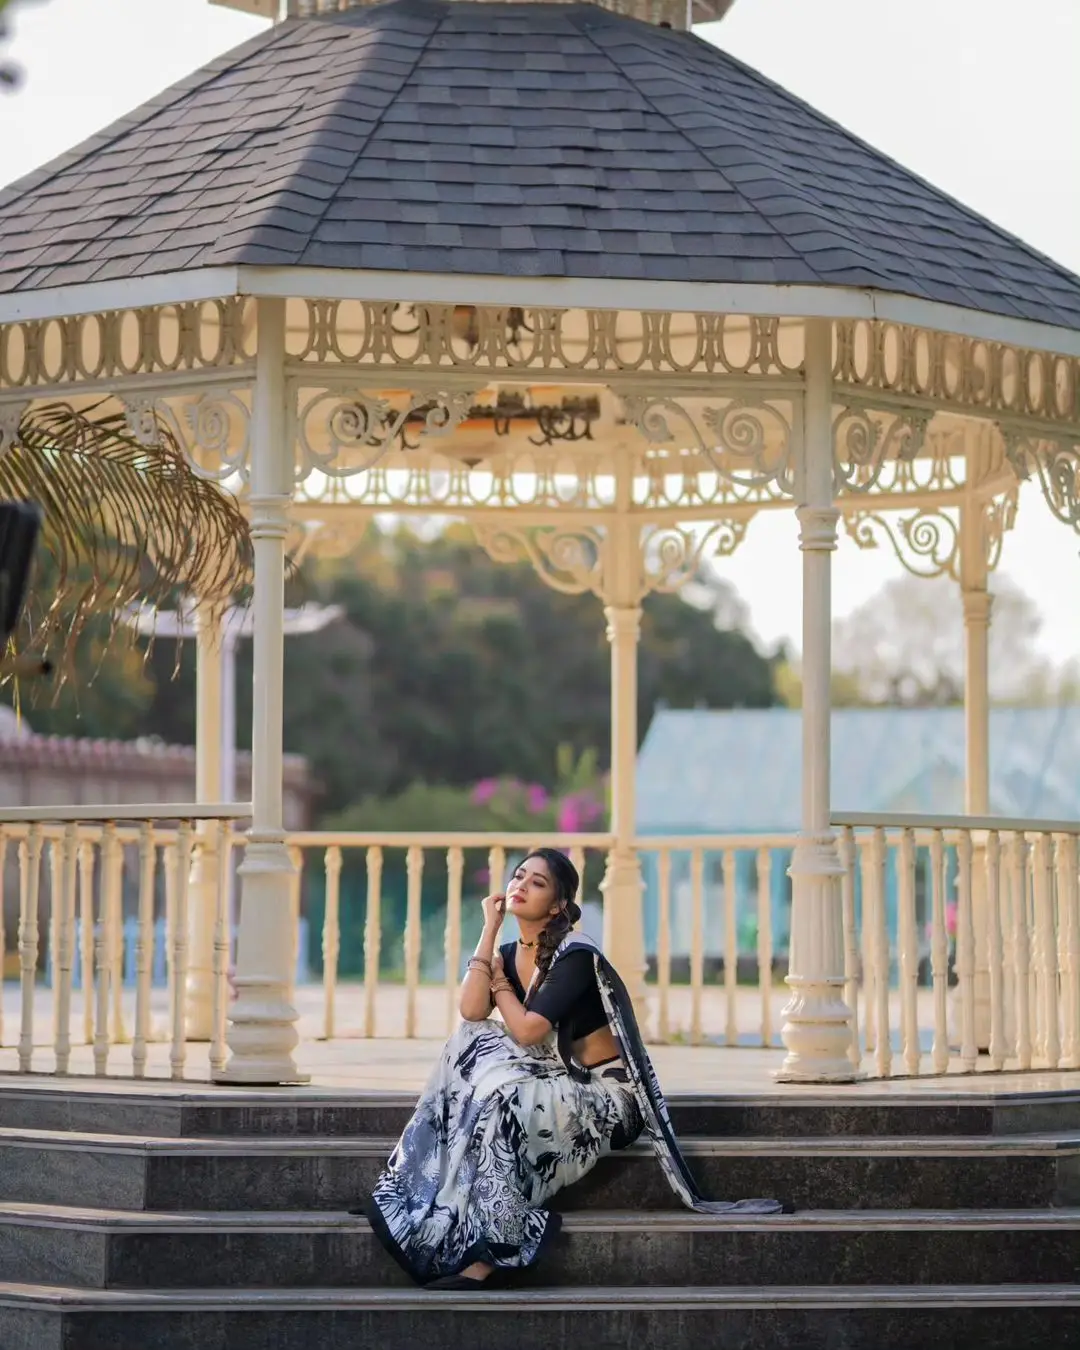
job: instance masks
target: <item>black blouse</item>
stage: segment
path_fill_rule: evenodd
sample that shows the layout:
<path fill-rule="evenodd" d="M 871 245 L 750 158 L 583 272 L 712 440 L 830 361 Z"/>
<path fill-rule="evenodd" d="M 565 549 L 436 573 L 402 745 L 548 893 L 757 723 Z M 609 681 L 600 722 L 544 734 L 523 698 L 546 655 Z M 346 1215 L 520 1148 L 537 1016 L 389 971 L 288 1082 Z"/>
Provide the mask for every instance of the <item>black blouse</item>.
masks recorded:
<path fill-rule="evenodd" d="M 540 1014 L 556 1027 L 568 1023 L 571 1041 L 576 1041 L 607 1025 L 607 1018 L 596 980 L 593 956 L 589 950 L 579 949 L 565 953 L 554 963 L 543 983 L 528 1003 L 528 1010 Z M 516 969 L 516 942 L 500 946 L 505 972 L 518 997 L 525 1003 L 525 991 Z"/>

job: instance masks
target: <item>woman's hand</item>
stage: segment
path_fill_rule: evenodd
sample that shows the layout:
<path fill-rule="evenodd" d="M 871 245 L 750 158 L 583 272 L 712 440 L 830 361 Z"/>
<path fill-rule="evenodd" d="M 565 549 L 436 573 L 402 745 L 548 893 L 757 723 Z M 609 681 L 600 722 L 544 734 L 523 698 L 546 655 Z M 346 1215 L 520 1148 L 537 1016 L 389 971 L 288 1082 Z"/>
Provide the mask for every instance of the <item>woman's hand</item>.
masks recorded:
<path fill-rule="evenodd" d="M 505 895 L 501 893 L 496 893 L 485 897 L 482 903 L 485 929 L 496 934 L 501 927 L 505 916 L 505 908 L 506 904 Z"/>

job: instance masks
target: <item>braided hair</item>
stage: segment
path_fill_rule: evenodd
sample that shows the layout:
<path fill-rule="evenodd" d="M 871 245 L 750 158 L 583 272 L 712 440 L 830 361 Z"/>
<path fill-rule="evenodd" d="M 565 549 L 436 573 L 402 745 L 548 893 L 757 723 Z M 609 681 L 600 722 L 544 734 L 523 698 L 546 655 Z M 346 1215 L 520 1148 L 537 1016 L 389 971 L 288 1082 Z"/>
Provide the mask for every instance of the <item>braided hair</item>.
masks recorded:
<path fill-rule="evenodd" d="M 559 910 L 550 919 L 537 938 L 535 966 L 537 981 L 535 988 L 539 988 L 549 972 L 556 950 L 581 916 L 582 911 L 576 900 L 580 882 L 578 871 L 567 855 L 553 848 L 539 848 L 532 851 L 522 862 L 535 857 L 545 862 L 552 881 Z"/>

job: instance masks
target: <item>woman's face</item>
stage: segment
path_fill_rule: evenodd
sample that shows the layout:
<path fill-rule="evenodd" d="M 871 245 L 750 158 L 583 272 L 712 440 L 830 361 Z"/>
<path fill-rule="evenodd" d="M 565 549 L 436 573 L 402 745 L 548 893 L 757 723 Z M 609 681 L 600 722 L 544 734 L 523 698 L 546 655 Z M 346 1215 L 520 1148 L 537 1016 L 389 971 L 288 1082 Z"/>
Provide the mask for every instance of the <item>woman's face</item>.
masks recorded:
<path fill-rule="evenodd" d="M 529 922 L 545 922 L 559 908 L 554 884 L 544 858 L 534 857 L 526 860 L 516 869 L 507 886 L 507 912 L 519 919 Z"/>

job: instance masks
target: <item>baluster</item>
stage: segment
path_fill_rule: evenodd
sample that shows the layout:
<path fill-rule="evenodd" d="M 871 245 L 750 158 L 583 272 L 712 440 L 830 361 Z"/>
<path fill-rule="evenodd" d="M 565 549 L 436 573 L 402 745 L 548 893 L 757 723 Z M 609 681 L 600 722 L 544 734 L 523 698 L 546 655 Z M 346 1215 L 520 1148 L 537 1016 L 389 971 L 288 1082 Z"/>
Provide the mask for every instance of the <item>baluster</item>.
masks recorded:
<path fill-rule="evenodd" d="M 1015 960 L 1014 881 L 1013 855 L 1015 842 L 1008 837 L 1001 845 L 1001 921 L 1003 945 L 1003 1000 L 1006 1056 L 1016 1058 L 1016 993 Z"/>
<path fill-rule="evenodd" d="M 658 856 L 658 888 L 657 973 L 658 1003 L 658 1030 L 660 1042 L 667 1043 L 670 1037 L 671 930 L 671 857 L 668 849 L 661 849 Z"/>
<path fill-rule="evenodd" d="M 454 846 L 448 850 L 447 859 L 448 882 L 446 923 L 444 936 L 447 994 L 447 1030 L 450 1035 L 457 1025 L 461 958 L 461 923 L 464 853 L 460 847 Z"/>
<path fill-rule="evenodd" d="M 919 950 L 915 898 L 915 880 L 916 856 L 914 833 L 910 828 L 901 831 L 898 855 L 899 897 L 900 981 L 902 1040 L 905 1069 L 910 1076 L 918 1076 L 921 1066 L 921 1048 L 919 1042 L 918 1001 Z"/>
<path fill-rule="evenodd" d="M 0 823 L 0 1048 L 4 1044 L 4 966 L 6 955 L 6 930 L 4 920 L 4 900 L 8 843 L 8 835 L 4 826 Z"/>
<path fill-rule="evenodd" d="M 587 864 L 585 848 L 577 846 L 570 850 L 570 860 L 577 870 L 581 883 L 578 896 L 578 904 L 583 910 L 585 894 L 585 869 Z M 579 919 L 573 926 L 574 931 L 579 931 L 583 920 Z"/>
<path fill-rule="evenodd" d="M 135 952 L 136 982 L 135 1017 L 132 1051 L 133 1071 L 135 1078 L 145 1077 L 151 1021 L 151 998 L 154 949 L 154 909 L 157 851 L 152 822 L 141 823 L 138 842 L 139 882 Z M 92 908 L 90 912 L 91 930 L 93 917 Z"/>
<path fill-rule="evenodd" d="M 125 1023 L 123 1004 L 124 972 L 123 891 L 124 846 L 118 838 L 114 870 L 109 875 L 104 897 L 107 907 L 107 936 L 110 947 L 110 963 L 112 974 L 112 1028 L 111 1045 L 129 1044 Z"/>
<path fill-rule="evenodd" d="M 413 844 L 408 850 L 406 860 L 407 882 L 407 908 L 404 941 L 404 954 L 406 985 L 405 1038 L 411 1039 L 417 1036 L 417 994 L 419 983 L 422 913 L 422 881 L 424 861 L 423 848 Z"/>
<path fill-rule="evenodd" d="M 956 953 L 956 963 L 961 1017 L 960 1036 L 960 1052 L 962 1068 L 967 1072 L 974 1072 L 977 1064 L 978 1052 L 976 1037 L 975 958 L 972 870 L 973 849 L 970 831 L 964 830 L 959 835 L 957 846 L 958 872 L 958 895 Z M 993 902 L 988 896 L 988 905 Z"/>
<path fill-rule="evenodd" d="M 932 1049 L 932 1064 L 935 1074 L 947 1073 L 950 1057 L 948 1026 L 948 938 L 946 928 L 944 839 L 941 830 L 936 829 L 931 832 L 930 856 L 931 884 L 931 965 L 933 992 L 934 1018 Z"/>
<path fill-rule="evenodd" d="M 490 848 L 488 857 L 489 887 L 492 893 L 501 892 L 505 889 L 506 881 L 506 851 L 501 845 Z"/>
<path fill-rule="evenodd" d="M 122 861 L 115 822 L 108 822 L 104 829 L 101 848 L 101 872 L 102 880 L 99 895 L 98 920 L 95 931 L 96 999 L 94 1044 L 94 1067 L 96 1076 L 104 1076 L 107 1071 L 110 1046 L 109 1003 L 111 982 L 115 975 L 113 968 L 113 950 L 108 938 L 108 895 L 114 876 Z"/>
<path fill-rule="evenodd" d="M 63 831 L 58 834 L 50 832 L 48 839 L 48 905 L 49 909 L 48 946 L 49 975 L 51 982 L 52 1014 L 54 1041 L 59 1020 L 59 993 L 58 960 L 59 924 L 62 905 Z"/>
<path fill-rule="evenodd" d="M 1014 980 L 1014 992 L 1016 1031 L 1016 1054 L 1020 1070 L 1030 1069 L 1032 1060 L 1030 981 L 1030 942 L 1028 924 L 1027 878 L 1027 859 L 1028 847 L 1025 835 L 1017 831 L 1012 840 L 1012 880 L 1013 936 L 1015 971 Z"/>
<path fill-rule="evenodd" d="M 997 831 L 990 831 L 987 836 L 986 849 L 987 932 L 991 1023 L 989 1049 L 991 1068 L 999 1072 L 1004 1066 L 1007 1054 L 1005 962 L 1002 931 L 1002 908 L 1003 904 L 1000 838 Z"/>
<path fill-rule="evenodd" d="M 758 853 L 757 864 L 758 889 L 757 894 L 758 922 L 757 953 L 761 1002 L 761 1029 L 762 1045 L 768 1047 L 772 1045 L 772 974 L 773 952 L 771 891 L 771 851 L 767 848 L 761 848 Z"/>
<path fill-rule="evenodd" d="M 876 1012 L 876 1067 L 879 1078 L 891 1077 L 892 1047 L 891 1042 L 890 987 L 891 983 L 889 931 L 885 889 L 887 842 L 884 828 L 874 828 L 871 845 L 870 892 L 874 930 L 874 979 L 877 1005 Z"/>
<path fill-rule="evenodd" d="M 289 887 L 291 932 L 292 936 L 292 967 L 294 980 L 298 978 L 300 923 L 303 874 L 305 859 L 303 850 L 296 846 L 290 846 L 288 851 L 292 867 Z"/>
<path fill-rule="evenodd" d="M 325 907 L 322 940 L 324 997 L 324 1039 L 329 1041 L 335 1037 L 335 1011 L 340 945 L 340 879 L 342 867 L 342 854 L 339 846 L 331 846 L 326 849 L 324 857 L 325 887 Z"/>
<path fill-rule="evenodd" d="M 870 1055 L 876 1050 L 876 1003 L 877 999 L 875 979 L 876 966 L 874 945 L 876 932 L 873 908 L 872 847 L 864 838 L 856 843 L 862 884 L 861 917 L 861 950 L 863 1006 L 863 1040 L 866 1053 Z"/>
<path fill-rule="evenodd" d="M 1053 837 L 1044 833 L 1036 837 L 1033 858 L 1033 896 L 1035 927 L 1035 966 L 1037 981 L 1040 1031 L 1039 1050 L 1049 1069 L 1056 1069 L 1061 1056 L 1059 1023 L 1057 950 L 1053 887 L 1054 880 Z"/>
<path fill-rule="evenodd" d="M 83 1043 L 92 1047 L 94 1030 L 94 904 L 95 848 L 93 838 L 84 838 L 80 844 L 78 857 L 79 871 L 79 945 L 83 1000 Z"/>
<path fill-rule="evenodd" d="M 1077 837 L 1070 833 L 1059 838 L 1057 853 L 1059 912 L 1059 962 L 1061 970 L 1064 1029 L 1062 1068 L 1080 1068 L 1080 885 Z"/>
<path fill-rule="evenodd" d="M 174 993 L 173 936 L 175 929 L 176 895 L 175 881 L 176 877 L 176 846 L 172 843 L 164 845 L 162 852 L 162 863 L 165 886 L 165 934 L 164 939 L 165 951 L 167 991 L 166 1004 L 169 1009 L 173 1007 Z"/>
<path fill-rule="evenodd" d="M 691 895 L 692 911 L 690 969 L 691 991 L 691 1018 L 690 1037 L 692 1045 L 700 1044 L 702 1037 L 702 997 L 704 970 L 704 858 L 702 849 L 696 847 L 691 853 Z"/>
<path fill-rule="evenodd" d="M 380 847 L 369 847 L 366 856 L 367 890 L 367 903 L 365 921 L 364 950 L 364 1035 L 369 1038 L 376 1036 L 378 990 L 381 953 L 381 884 L 383 865 L 383 853 Z"/>
<path fill-rule="evenodd" d="M 861 1048 L 859 1034 L 859 961 L 855 911 L 855 880 L 856 848 L 854 830 L 846 826 L 840 835 L 839 850 L 843 871 L 841 881 L 844 948 L 845 999 L 851 1012 L 851 1036 L 848 1052 L 849 1061 L 857 1071 L 861 1064 Z"/>
<path fill-rule="evenodd" d="M 723 856 L 723 873 L 725 936 L 724 980 L 726 1004 L 725 1043 L 730 1046 L 738 1045 L 737 1004 L 738 994 L 737 987 L 739 948 L 738 940 L 737 869 L 736 852 L 732 849 L 725 849 Z"/>
<path fill-rule="evenodd" d="M 186 994 L 188 951 L 188 898 L 189 876 L 194 835 L 192 821 L 181 821 L 178 831 L 176 849 L 175 915 L 173 941 L 173 966 L 174 970 L 170 1059 L 170 1075 L 173 1080 L 183 1080 L 186 1058 Z"/>
<path fill-rule="evenodd" d="M 71 1048 L 71 1012 L 73 965 L 75 945 L 75 910 L 77 871 L 78 828 L 76 823 L 69 823 L 64 826 L 61 849 L 60 885 L 52 900 L 57 911 L 57 962 L 54 972 L 56 987 L 54 1038 L 56 1073 L 63 1077 L 69 1072 Z"/>
<path fill-rule="evenodd" d="M 41 824 L 35 823 L 30 825 L 27 839 L 20 842 L 19 851 L 20 873 L 20 915 L 18 936 L 20 965 L 21 1018 L 18 1056 L 20 1073 L 30 1073 L 32 1063 L 36 978 L 39 950 L 39 915 L 41 865 L 44 839 Z"/>
<path fill-rule="evenodd" d="M 212 1014 L 210 1060 L 212 1077 L 219 1076 L 226 1066 L 228 1051 L 226 1039 L 227 1009 L 229 994 L 228 974 L 230 965 L 231 937 L 229 929 L 230 895 L 232 872 L 232 838 L 230 821 L 221 821 L 218 837 L 218 862 L 219 872 L 215 894 L 213 947 L 212 952 Z"/>

